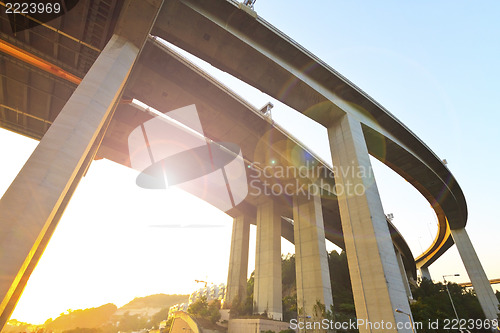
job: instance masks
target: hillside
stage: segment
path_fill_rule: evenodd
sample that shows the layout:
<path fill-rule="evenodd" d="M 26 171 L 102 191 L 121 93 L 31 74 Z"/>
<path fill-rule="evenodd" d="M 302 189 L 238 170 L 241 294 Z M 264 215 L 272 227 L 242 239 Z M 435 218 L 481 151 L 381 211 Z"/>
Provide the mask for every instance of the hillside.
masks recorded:
<path fill-rule="evenodd" d="M 119 309 L 115 305 L 110 303 L 94 308 L 71 310 L 62 314 L 54 320 L 50 319 L 45 322 L 44 328 L 38 327 L 34 327 L 30 324 L 11 320 L 1 333 L 11 333 L 23 331 L 49 332 L 62 333 L 109 333 L 137 331 L 146 327 L 156 326 L 163 320 L 167 319 L 168 308 L 174 304 L 187 302 L 190 295 L 175 295 L 157 294 L 144 297 L 136 298 Z"/>
<path fill-rule="evenodd" d="M 61 331 L 79 327 L 92 328 L 100 327 L 108 322 L 117 309 L 116 305 L 110 303 L 96 308 L 82 309 L 71 311 L 60 316 L 53 320 L 46 320 L 45 326 L 47 330 L 57 331 Z"/>
<path fill-rule="evenodd" d="M 148 296 L 136 298 L 130 302 L 125 305 L 121 307 L 115 312 L 114 316 L 122 316 L 126 314 L 133 315 L 147 316 L 149 317 L 154 315 L 163 309 L 167 309 L 171 306 L 180 303 L 188 302 L 189 295 L 176 295 L 157 294 Z"/>

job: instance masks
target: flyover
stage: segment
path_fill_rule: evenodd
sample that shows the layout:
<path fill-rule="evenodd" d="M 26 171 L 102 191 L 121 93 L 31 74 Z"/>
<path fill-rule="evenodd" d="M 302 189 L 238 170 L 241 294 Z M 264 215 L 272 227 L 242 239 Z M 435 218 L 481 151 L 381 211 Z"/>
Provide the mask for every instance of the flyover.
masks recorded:
<path fill-rule="evenodd" d="M 473 287 L 472 283 L 470 282 L 463 282 L 465 283 L 460 283 L 458 284 L 462 287 L 466 287 L 468 288 Z M 497 279 L 490 279 L 489 282 L 491 284 L 500 284 L 500 278 L 495 278 Z"/>
<path fill-rule="evenodd" d="M 311 156 L 318 169 L 327 169 L 330 174 L 332 169 L 306 149 L 282 128 L 238 96 L 169 48 L 151 39 L 145 46 L 135 70 L 130 79 L 125 95 L 140 98 L 152 105 L 170 109 L 192 103 L 196 104 L 206 133 L 213 139 L 240 143 L 243 151 L 249 153 L 246 159 L 251 164 L 266 164 L 270 155 L 284 164 L 300 167 L 297 163 L 311 162 L 298 158 L 307 155 Z M 95 158 L 107 158 L 130 168 L 130 160 L 127 143 L 127 138 L 132 130 L 153 117 L 138 111 L 127 103 L 124 97 L 117 110 Z M 334 194 L 324 194 L 322 198 L 322 211 L 325 222 L 325 230 L 326 238 L 344 249 L 338 207 Z M 387 221 L 395 247 L 400 251 L 410 278 L 416 279 L 415 267 L 411 251 L 401 235 L 391 223 Z M 283 196 L 282 215 L 289 219 L 282 219 L 282 236 L 294 244 L 294 231 L 293 233 L 291 198 Z M 263 198 L 249 196 L 242 204 L 227 213 L 235 217 L 244 213 L 254 224 L 257 214 L 257 202 Z M 164 91 L 177 92 L 167 98 Z M 325 182 L 332 182 L 332 178 L 326 177 Z M 173 72 L 177 73 L 175 77 L 169 74 Z M 282 179 L 279 181 L 290 181 L 290 179 Z M 247 133 L 243 138 L 240 133 Z M 229 112 L 219 110 L 232 110 Z"/>
<path fill-rule="evenodd" d="M 347 126 L 356 127 L 358 121 L 368 152 L 408 180 L 432 205 L 438 218 L 440 227 L 433 245 L 415 260 L 417 265 L 424 269 L 433 262 L 459 238 L 465 246 L 459 248 L 469 275 L 481 274 L 472 279 L 479 296 L 482 289 L 489 296 L 482 283 L 481 267 L 471 266 L 478 262 L 465 232 L 467 212 L 464 196 L 451 173 L 433 152 L 392 115 L 346 79 L 255 14 L 251 9 L 232 1 L 165 1 L 151 32 L 245 81 L 330 129 L 330 139 L 336 135 L 334 126 L 348 115 Z M 82 79 L 90 68 L 114 31 L 127 30 L 124 26 L 114 25 L 116 18 L 126 14 L 121 2 L 107 1 L 85 2 L 55 22 L 58 29 L 75 38 L 69 39 L 60 33 L 41 28 L 12 35 L 7 34 L 7 21 L 2 17 L 2 40 L 60 68 L 55 74 L 29 65 L 10 55 L 2 57 L 1 126 L 40 140 L 45 134 L 76 88 L 75 79 L 72 83 L 60 73 L 66 73 Z M 250 106 L 178 55 L 150 40 L 144 47 L 123 91 L 124 99 L 136 98 L 164 112 L 190 104 L 196 104 L 206 133 L 213 139 L 238 143 L 244 152 L 252 152 L 248 161 L 266 163 L 269 156 L 275 156 L 285 164 L 297 163 L 289 152 L 297 150 L 299 156 L 307 150 L 300 143 Z M 116 111 L 105 116 L 94 142 L 86 151 L 85 160 L 69 186 L 73 189 L 93 158 L 108 158 L 124 165 L 130 165 L 125 139 L 131 130 L 150 118 L 115 99 Z M 327 194 L 320 199 L 326 238 L 345 248 L 344 238 L 340 235 L 345 221 L 337 198 Z M 3 318 L 13 307 L 62 212 L 71 195 L 71 189 L 63 201 L 31 261 L 27 263 L 26 274 L 21 274 L 19 288 L 11 291 L 13 298 L 2 311 Z M 249 198 L 242 205 L 229 212 L 237 221 L 243 215 L 253 222 L 258 216 L 259 198 Z M 405 266 L 414 272 L 411 253 L 394 228 L 390 226 L 395 243 L 403 255 Z M 277 199 L 281 217 L 294 218 L 292 198 L 284 196 Z M 293 228 L 289 222 L 280 219 L 282 227 L 279 233 L 293 241 Z M 129 37 L 138 47 L 145 37 L 136 35 Z M 358 308 L 365 296 L 361 293 L 356 302 Z M 323 162 L 316 158 L 322 168 L 328 168 Z M 356 259 L 350 258 L 350 266 L 355 264 Z M 336 175 L 335 183 L 344 181 Z M 132 21 L 146 21 L 128 17 Z M 97 18 L 86 21 L 86 16 Z M 370 280 L 360 276 L 360 281 Z M 328 174 L 325 180 L 332 181 Z"/>
<path fill-rule="evenodd" d="M 426 198 L 433 208 L 439 221 L 438 233 L 431 247 L 416 259 L 417 266 L 425 269 L 455 242 L 470 277 L 474 284 L 486 317 L 495 319 L 498 302 L 494 299 L 483 270 L 472 247 L 464 228 L 467 220 L 467 209 L 464 196 L 457 182 L 445 165 L 422 141 L 394 116 L 361 90 L 326 64 L 249 9 L 233 1 L 219 2 L 188 0 L 180 0 L 167 3 L 160 13 L 152 33 L 163 38 L 268 94 L 323 125 L 328 129 L 341 117 L 347 114 L 360 122 L 369 153 L 391 168 L 409 182 Z"/>

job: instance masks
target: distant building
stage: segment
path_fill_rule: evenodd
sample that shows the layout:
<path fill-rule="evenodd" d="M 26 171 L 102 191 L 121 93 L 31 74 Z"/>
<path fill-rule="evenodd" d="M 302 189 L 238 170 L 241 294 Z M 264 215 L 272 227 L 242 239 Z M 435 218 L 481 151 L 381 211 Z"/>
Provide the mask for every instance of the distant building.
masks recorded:
<path fill-rule="evenodd" d="M 180 311 L 187 311 L 188 307 L 190 303 L 179 303 L 181 304 L 176 304 L 172 306 L 169 308 L 168 317 L 169 319 L 175 312 Z"/>
<path fill-rule="evenodd" d="M 187 311 L 189 305 L 200 299 L 204 296 L 208 302 L 215 300 L 220 300 L 222 304 L 224 299 L 226 291 L 226 285 L 223 283 L 217 285 L 213 284 L 207 286 L 199 289 L 195 291 L 190 295 L 188 304 L 184 303 L 174 305 L 169 308 L 168 316 L 169 318 L 177 311 Z"/>

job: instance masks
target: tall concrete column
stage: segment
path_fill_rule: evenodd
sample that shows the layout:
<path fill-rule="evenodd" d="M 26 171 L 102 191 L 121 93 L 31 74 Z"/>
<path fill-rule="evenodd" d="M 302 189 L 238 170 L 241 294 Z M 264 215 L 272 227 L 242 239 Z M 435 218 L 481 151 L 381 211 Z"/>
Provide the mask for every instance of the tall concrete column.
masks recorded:
<path fill-rule="evenodd" d="M 268 317 L 277 320 L 282 320 L 282 285 L 281 262 L 281 215 L 276 206 L 272 200 L 268 200 L 257 207 L 256 259 L 254 281 L 254 313 L 262 313 L 267 312 Z"/>
<path fill-rule="evenodd" d="M 35 150 L 0 201 L 0 329 L 4 326 L 11 314 L 31 274 L 43 252 L 79 181 L 92 161 L 135 61 L 155 19 L 162 2 L 158 1 L 128 0 L 124 5 L 115 33 L 40 142 Z M 132 19 L 135 25 L 129 24 Z"/>
<path fill-rule="evenodd" d="M 477 296 L 482 309 L 487 319 L 498 319 L 497 315 L 499 311 L 498 308 L 499 302 L 495 295 L 488 279 L 471 242 L 465 228 L 459 229 L 451 230 L 452 237 L 456 245 Z"/>
<path fill-rule="evenodd" d="M 237 297 L 243 301 L 246 296 L 249 244 L 249 234 L 250 224 L 248 220 L 245 216 L 239 216 L 233 219 L 233 224 L 230 255 L 226 296 L 225 298 L 228 305 Z"/>
<path fill-rule="evenodd" d="M 432 280 L 429 269 L 428 267 L 419 267 L 418 270 L 419 270 L 421 279 L 427 278 L 429 281 L 433 281 Z"/>
<path fill-rule="evenodd" d="M 396 329 L 398 321 L 410 326 L 410 320 L 405 314 L 395 313 L 396 307 L 407 313 L 411 313 L 403 282 L 373 173 L 366 144 L 361 125 L 358 120 L 347 114 L 334 121 L 328 130 L 337 193 L 348 262 L 353 290 L 357 318 L 375 324 L 386 323 L 385 329 L 377 329 L 375 325 L 363 325 L 359 327 L 359 332 L 411 332 L 411 328 Z"/>
<path fill-rule="evenodd" d="M 297 303 L 298 315 L 302 318 L 310 316 L 317 321 L 323 320 L 321 313 L 318 313 L 317 303 L 325 304 L 325 309 L 328 311 L 333 303 L 328 261 L 326 246 L 321 200 L 319 196 L 296 195 L 293 199 L 294 238 L 295 246 L 296 275 L 297 289 Z"/>
<path fill-rule="evenodd" d="M 401 252 L 399 252 L 396 248 L 395 250 L 396 254 L 400 271 L 405 289 L 408 299 L 409 300 L 413 300 L 413 299 L 409 282 L 408 278 L 404 264 Z"/>

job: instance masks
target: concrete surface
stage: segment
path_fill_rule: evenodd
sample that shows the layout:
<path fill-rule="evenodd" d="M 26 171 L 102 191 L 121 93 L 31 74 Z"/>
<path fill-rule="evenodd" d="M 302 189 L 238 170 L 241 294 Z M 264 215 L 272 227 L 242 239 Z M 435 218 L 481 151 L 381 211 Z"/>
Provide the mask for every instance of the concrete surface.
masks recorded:
<path fill-rule="evenodd" d="M 328 129 L 333 165 L 340 169 L 335 174 L 335 181 L 337 185 L 342 184 L 344 189 L 339 189 L 338 196 L 341 217 L 357 317 L 373 323 L 391 323 L 393 329 L 373 330 L 364 326 L 360 328 L 360 332 L 411 332 L 411 330 L 395 329 L 397 322 L 408 322 L 408 316 L 395 313 L 394 309 L 399 308 L 407 313 L 411 313 L 402 278 L 374 177 L 361 125 L 358 120 L 348 114 L 339 118 Z"/>
<path fill-rule="evenodd" d="M 499 308 L 498 310 L 499 303 L 494 293 L 489 281 L 479 260 L 465 228 L 453 230 L 451 230 L 452 235 L 466 270 L 485 316 L 488 319 L 498 319 Z"/>
<path fill-rule="evenodd" d="M 321 200 L 319 196 L 315 195 L 308 196 L 306 195 L 298 195 L 293 198 L 294 210 L 294 227 L 296 274 L 297 288 L 297 301 L 298 317 L 305 317 L 310 316 L 319 321 L 323 319 L 321 311 L 318 307 L 318 302 L 325 306 L 325 310 L 330 310 L 330 306 L 333 304 L 330 275 L 325 239 L 323 217 L 321 209 Z"/>
<path fill-rule="evenodd" d="M 246 298 L 247 286 L 248 261 L 249 245 L 249 233 L 250 227 L 249 218 L 244 216 L 240 216 L 233 219 L 233 224 L 232 233 L 230 254 L 227 285 L 225 300 L 228 306 L 237 296 L 242 301 Z"/>
<path fill-rule="evenodd" d="M 254 307 L 253 311 L 257 314 L 267 313 L 268 318 L 278 320 L 282 320 L 282 285 L 281 262 L 281 215 L 279 209 L 272 199 L 258 205 L 257 217 L 256 252 L 256 259 L 254 281 Z"/>

